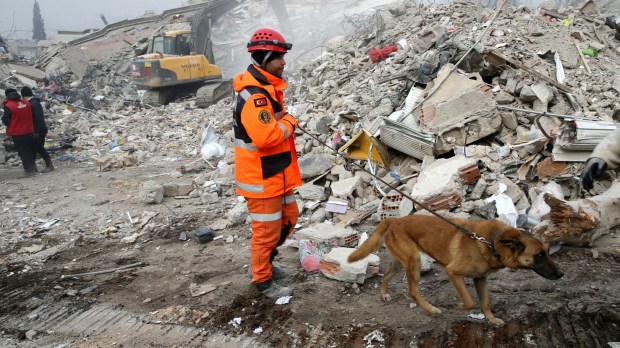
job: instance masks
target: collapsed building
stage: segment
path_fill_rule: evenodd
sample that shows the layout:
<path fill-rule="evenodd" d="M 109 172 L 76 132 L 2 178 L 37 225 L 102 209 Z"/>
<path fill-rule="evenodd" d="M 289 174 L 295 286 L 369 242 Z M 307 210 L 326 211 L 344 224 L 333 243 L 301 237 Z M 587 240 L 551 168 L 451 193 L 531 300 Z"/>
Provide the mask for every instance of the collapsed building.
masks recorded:
<path fill-rule="evenodd" d="M 286 1 L 294 23 L 293 49 L 287 56 L 287 110 L 300 121 L 295 140 L 304 185 L 296 190 L 300 216 L 296 230 L 280 256 L 285 262 L 299 257 L 294 280 L 296 298 L 286 307 L 252 297 L 246 275 L 251 221 L 244 201 L 235 195 L 231 98 L 200 109 L 195 97 L 179 98 L 164 106 L 146 105 L 128 70 L 136 49 L 144 51 L 155 32 L 187 27 L 197 6 L 174 9 L 159 16 L 115 24 L 72 43 L 50 47 L 33 67 L 0 59 L 0 88 L 39 85 L 37 92 L 44 96 L 50 127 L 48 146 L 58 170 L 16 185 L 11 176 L 21 164 L 9 145 L 0 165 L 3 182 L 1 231 L 2 274 L 12 278 L 2 284 L 4 342 L 28 339 L 27 346 L 69 340 L 70 344 L 165 345 L 261 346 L 257 340 L 288 346 L 339 346 L 366 341 L 367 345 L 411 345 L 460 346 L 476 340 L 492 346 L 512 346 L 519 341 L 531 346 L 600 345 L 617 340 L 617 260 L 618 188 L 617 171 L 607 171 L 588 193 L 578 185 L 584 162 L 598 141 L 617 127 L 620 89 L 617 1 L 589 2 L 570 7 L 500 5 L 501 9 L 479 8 L 467 1 L 438 4 L 393 3 L 370 10 L 355 10 L 354 2 Z M 381 219 L 423 213 L 427 208 L 447 217 L 498 219 L 527 230 L 551 244 L 550 254 L 564 245 L 597 246 L 591 249 L 567 248 L 552 256 L 562 260 L 567 271 L 563 282 L 542 284 L 520 272 L 497 272 L 491 289 L 510 325 L 493 329 L 474 313 L 458 314 L 451 306 L 453 293 L 444 275 L 433 272 L 433 260 L 422 257 L 423 287 L 431 289 L 450 313 L 440 319 L 408 311 L 416 305 L 403 295 L 391 304 L 378 304 L 377 276 L 384 252 L 350 264 L 344 260 Z M 243 45 L 266 9 L 258 1 L 248 1 L 213 24 L 216 63 L 232 72 L 250 64 Z M 314 24 L 339 11 L 343 13 L 343 35 L 312 42 Z M 325 3 L 347 7 L 332 11 L 323 10 Z M 267 25 L 277 27 L 275 16 Z"/>
<path fill-rule="evenodd" d="M 344 17 L 350 33 L 328 39 L 317 58 L 300 60 L 306 52 L 292 52 L 287 74 L 289 111 L 297 117 L 301 126 L 296 141 L 304 185 L 298 192 L 303 225 L 329 222 L 349 227 L 364 220 L 406 215 L 426 207 L 449 214 L 475 214 L 484 218 L 502 218 L 512 224 L 548 220 L 548 206 L 542 199 L 549 183 L 559 184 L 559 200 L 574 200 L 580 197 L 578 177 L 586 157 L 600 139 L 615 129 L 620 116 L 620 72 L 619 17 L 591 1 L 582 6 L 562 8 L 502 5 L 498 11 L 484 7 L 476 19 L 476 6 L 464 0 L 445 4 L 421 5 L 406 2 L 389 5 L 371 12 L 360 12 Z M 231 100 L 226 99 L 206 109 L 197 108 L 191 97 L 154 109 L 140 103 L 140 94 L 127 74 L 136 49 L 143 51 L 154 33 L 186 27 L 200 5 L 193 5 L 154 16 L 114 24 L 70 43 L 52 47 L 38 59 L 34 74 L 21 67 L 3 75 L 4 87 L 20 84 L 39 84 L 46 95 L 51 116 L 50 146 L 62 151 L 56 155 L 79 161 L 96 158 L 96 170 L 120 170 L 124 167 L 169 158 L 192 159 L 179 173 L 192 177 L 190 185 L 143 183 L 142 202 L 155 205 L 169 198 L 185 194 L 201 205 L 223 205 L 231 212 L 209 226 L 215 230 L 246 222 L 247 213 L 234 196 Z M 214 45 L 224 47 L 215 59 L 231 73 L 249 63 L 241 54 L 246 32 L 252 32 L 252 18 L 265 9 L 255 2 L 247 2 L 226 14 L 213 27 Z M 293 3 L 289 8 L 296 23 L 315 20 L 308 13 L 319 14 L 314 4 Z M 612 170 L 589 194 L 602 194 L 617 176 Z M 576 238 L 545 230 L 540 235 L 549 242 L 570 241 Z M 309 32 L 293 32 L 296 44 L 312 42 Z M 495 203 L 499 197 L 508 198 L 508 208 Z M 18 165 L 17 157 L 9 154 L 8 165 Z M 276 17 L 263 25 L 278 27 Z M 5 228 L 17 228 L 14 222 L 3 222 Z M 602 226 L 607 232 L 616 225 Z M 408 195 L 416 200 L 410 205 Z M 532 211 L 546 212 L 533 216 Z"/>

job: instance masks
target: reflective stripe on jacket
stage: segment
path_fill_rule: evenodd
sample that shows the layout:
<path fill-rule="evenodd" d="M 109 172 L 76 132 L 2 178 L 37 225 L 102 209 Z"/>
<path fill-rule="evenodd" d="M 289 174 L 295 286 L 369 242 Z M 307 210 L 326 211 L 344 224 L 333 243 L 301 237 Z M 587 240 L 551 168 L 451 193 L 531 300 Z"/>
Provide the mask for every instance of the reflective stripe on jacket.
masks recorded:
<path fill-rule="evenodd" d="M 4 102 L 4 106 L 10 110 L 10 120 L 5 133 L 9 136 L 13 136 L 31 134 L 34 132 L 31 104 L 27 101 L 22 99 L 9 99 Z"/>
<path fill-rule="evenodd" d="M 244 73 L 234 78 L 234 89 L 238 94 L 233 117 L 233 126 L 235 138 L 235 168 L 236 190 L 237 194 L 251 198 L 268 198 L 276 196 L 301 185 L 301 177 L 298 166 L 293 134 L 297 123 L 294 117 L 286 113 L 283 104 L 283 91 L 287 86 L 285 81 L 251 64 Z M 281 112 L 285 115 L 277 121 L 275 114 Z"/>

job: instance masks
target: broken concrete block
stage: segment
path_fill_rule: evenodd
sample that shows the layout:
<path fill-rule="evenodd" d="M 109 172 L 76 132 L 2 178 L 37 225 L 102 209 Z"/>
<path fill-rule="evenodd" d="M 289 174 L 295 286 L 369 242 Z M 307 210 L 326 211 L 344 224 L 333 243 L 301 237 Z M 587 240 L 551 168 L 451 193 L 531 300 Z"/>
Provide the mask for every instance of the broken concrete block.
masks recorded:
<path fill-rule="evenodd" d="M 513 95 L 506 91 L 503 90 L 495 96 L 496 103 L 501 105 L 504 104 L 509 104 L 513 102 L 515 98 L 514 97 Z"/>
<path fill-rule="evenodd" d="M 318 209 L 310 216 L 309 221 L 312 223 L 323 223 L 326 219 L 326 211 L 323 209 Z"/>
<path fill-rule="evenodd" d="M 339 165 L 332 167 L 331 174 L 333 175 L 337 175 L 340 180 L 349 178 L 353 176 L 353 173 L 352 173 L 346 169 L 343 165 Z"/>
<path fill-rule="evenodd" d="M 349 228 L 340 227 L 327 223 L 322 223 L 313 225 L 295 232 L 295 239 L 298 241 L 305 239 L 318 242 L 325 241 L 331 241 L 340 246 L 356 246 L 359 239 L 357 232 Z"/>
<path fill-rule="evenodd" d="M 248 211 L 247 206 L 245 203 L 241 203 L 236 205 L 236 206 L 229 210 L 226 216 L 228 220 L 232 226 L 244 224 L 249 214 Z"/>
<path fill-rule="evenodd" d="M 355 172 L 355 175 L 353 176 L 359 177 L 361 178 L 363 183 L 368 184 L 372 181 L 372 175 L 364 171 L 358 170 L 360 171 Z"/>
<path fill-rule="evenodd" d="M 439 24 L 434 27 L 422 30 L 418 35 L 418 36 L 412 45 L 413 49 L 417 52 L 422 53 L 427 51 L 433 46 L 435 42 L 441 35 L 445 33 L 445 27 Z"/>
<path fill-rule="evenodd" d="M 532 36 L 540 36 L 544 35 L 541 26 L 538 22 L 539 21 L 531 21 L 529 27 L 529 34 Z"/>
<path fill-rule="evenodd" d="M 537 99 L 532 104 L 532 108 L 534 111 L 543 112 L 547 112 L 548 110 L 548 104 L 541 101 Z"/>
<path fill-rule="evenodd" d="M 500 115 L 502 119 L 502 124 L 507 128 L 511 130 L 515 130 L 517 128 L 518 124 L 518 120 L 517 115 L 511 112 L 501 112 Z"/>
<path fill-rule="evenodd" d="M 580 60 L 578 53 L 574 52 L 567 52 L 564 54 L 560 54 L 560 59 L 564 68 L 573 69 L 575 69 L 579 67 L 580 63 L 579 58 Z"/>
<path fill-rule="evenodd" d="M 164 195 L 164 197 L 173 197 L 177 195 L 178 189 L 178 185 L 175 183 L 168 183 L 163 185 Z"/>
<path fill-rule="evenodd" d="M 463 195 L 463 189 L 459 179 L 459 169 L 475 163 L 474 159 L 459 155 L 448 159 L 439 159 L 423 169 L 419 176 L 417 181 L 412 190 L 411 196 L 418 201 L 423 201 L 441 195 L 453 194 Z"/>
<path fill-rule="evenodd" d="M 471 193 L 470 194 L 470 200 L 477 200 L 481 199 L 484 193 L 487 186 L 487 182 L 484 178 L 480 178 L 476 183 Z"/>
<path fill-rule="evenodd" d="M 177 195 L 180 196 L 188 196 L 194 189 L 192 183 L 181 183 L 177 185 Z"/>
<path fill-rule="evenodd" d="M 307 183 L 298 188 L 298 193 L 302 199 L 311 200 L 317 200 L 321 201 L 326 199 L 327 195 L 325 193 L 325 187 L 316 185 L 309 183 Z"/>
<path fill-rule="evenodd" d="M 463 74 L 450 74 L 452 64 L 445 64 L 437 74 L 436 81 L 443 81 L 443 84 L 429 84 L 427 93 L 431 96 L 413 112 L 419 120 L 419 129 L 414 129 L 400 122 L 385 119 L 385 125 L 381 129 L 381 139 L 383 143 L 421 160 L 426 155 L 437 155 L 452 151 L 455 145 L 463 145 L 466 139 L 470 143 L 499 131 L 501 127 L 501 120 L 490 86 L 484 82 L 479 73 Z"/>
<path fill-rule="evenodd" d="M 505 86 L 503 90 L 515 96 L 517 84 L 518 82 L 515 78 L 509 77 L 506 82 Z"/>
<path fill-rule="evenodd" d="M 159 184 L 154 181 L 147 181 L 142 183 L 141 187 L 140 198 L 143 203 L 152 204 L 159 204 L 163 201 L 164 195 L 164 190 L 163 186 Z"/>
<path fill-rule="evenodd" d="M 202 204 L 211 204 L 216 203 L 220 201 L 220 198 L 217 192 L 206 192 L 201 195 L 201 200 Z"/>
<path fill-rule="evenodd" d="M 302 179 L 308 179 L 316 177 L 324 173 L 330 169 L 332 165 L 332 156 L 328 154 L 312 154 L 304 155 L 298 162 L 300 169 Z"/>
<path fill-rule="evenodd" d="M 38 332 L 35 330 L 31 330 L 33 329 L 26 331 L 25 335 L 26 339 L 31 340 L 32 340 L 37 336 Z"/>
<path fill-rule="evenodd" d="M 331 188 L 333 196 L 344 199 L 351 198 L 353 197 L 353 192 L 356 190 L 361 189 L 362 179 L 356 176 L 347 179 L 341 180 L 337 182 L 332 183 Z"/>
<path fill-rule="evenodd" d="M 421 274 L 427 273 L 428 272 L 432 270 L 433 268 L 434 259 L 422 252 L 420 252 L 420 260 L 421 266 L 420 270 Z"/>
<path fill-rule="evenodd" d="M 446 80 L 427 100 L 419 110 L 421 128 L 431 134 L 439 134 L 436 140 L 435 151 L 438 155 L 452 150 L 454 144 L 463 145 L 465 138 L 470 143 L 494 133 L 498 131 L 501 126 L 501 120 L 496 108 L 496 103 L 490 90 L 490 86 L 484 83 L 481 76 L 476 73 L 463 75 L 459 74 L 451 74 L 446 77 L 451 68 L 451 64 L 445 64 L 438 74 L 436 80 L 441 81 Z M 466 137 L 465 132 L 466 124 L 470 129 Z"/>
<path fill-rule="evenodd" d="M 539 83 L 534 85 L 530 87 L 535 94 L 538 99 L 545 104 L 548 104 L 553 98 L 553 92 L 546 83 L 542 82 Z"/>
<path fill-rule="evenodd" d="M 377 255 L 371 254 L 361 260 L 351 263 L 347 261 L 348 256 L 357 249 L 351 248 L 333 248 L 320 262 L 320 270 L 326 277 L 337 280 L 347 282 L 354 282 L 359 284 L 363 284 L 366 278 L 376 275 L 379 271 L 380 259 Z"/>
<path fill-rule="evenodd" d="M 522 100 L 528 102 L 533 102 L 538 99 L 536 94 L 533 89 L 529 86 L 524 86 L 521 90 L 519 97 Z"/>

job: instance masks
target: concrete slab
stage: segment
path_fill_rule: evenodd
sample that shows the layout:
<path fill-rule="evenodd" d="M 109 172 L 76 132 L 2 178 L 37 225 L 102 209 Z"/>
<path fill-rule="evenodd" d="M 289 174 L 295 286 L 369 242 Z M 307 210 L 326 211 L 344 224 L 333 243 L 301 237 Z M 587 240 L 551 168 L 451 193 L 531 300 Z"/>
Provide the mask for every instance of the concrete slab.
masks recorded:
<path fill-rule="evenodd" d="M 423 201 L 444 194 L 457 193 L 461 196 L 463 193 L 459 178 L 459 169 L 463 167 L 476 163 L 473 159 L 460 155 L 447 159 L 438 159 L 423 170 L 420 174 L 417 181 L 412 190 L 411 196 L 418 201 Z"/>
<path fill-rule="evenodd" d="M 357 249 L 351 248 L 333 248 L 320 262 L 320 270 L 325 276 L 329 278 L 347 282 L 354 282 L 362 285 L 365 279 L 378 273 L 378 267 L 380 264 L 380 260 L 379 256 L 372 254 L 361 260 L 351 263 L 347 261 L 348 256 Z M 369 266 L 373 266 L 370 273 L 368 272 Z"/>
<path fill-rule="evenodd" d="M 354 176 L 354 177 L 349 178 L 335 182 L 331 184 L 332 195 L 339 198 L 345 199 L 353 197 L 353 192 L 358 189 L 360 189 L 363 181 L 361 177 Z"/>

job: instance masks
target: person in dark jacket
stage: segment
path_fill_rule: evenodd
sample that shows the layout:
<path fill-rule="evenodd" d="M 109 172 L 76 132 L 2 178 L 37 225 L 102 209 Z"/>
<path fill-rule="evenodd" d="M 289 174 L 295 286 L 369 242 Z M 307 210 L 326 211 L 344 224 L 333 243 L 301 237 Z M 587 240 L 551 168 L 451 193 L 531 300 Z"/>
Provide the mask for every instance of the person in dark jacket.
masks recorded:
<path fill-rule="evenodd" d="M 20 95 L 15 89 L 10 88 L 5 90 L 4 113 L 1 119 L 3 123 L 7 127 L 6 131 L 7 135 L 11 137 L 22 163 L 25 173 L 18 178 L 33 177 L 36 172 L 35 155 L 32 143 L 34 130 L 31 104 L 27 101 L 22 99 Z"/>
<path fill-rule="evenodd" d="M 41 172 L 48 172 L 56 170 L 53 165 L 49 154 L 44 147 L 46 136 L 48 132 L 47 124 L 46 124 L 43 107 L 42 107 L 40 98 L 38 96 L 34 96 L 32 89 L 26 86 L 21 89 L 22 98 L 29 101 L 32 108 L 34 132 L 34 140 L 33 142 L 35 154 L 39 154 L 45 162 L 46 166 Z"/>

